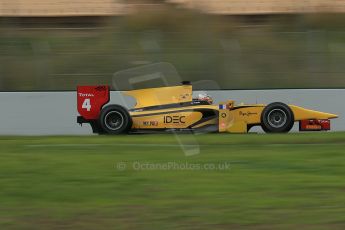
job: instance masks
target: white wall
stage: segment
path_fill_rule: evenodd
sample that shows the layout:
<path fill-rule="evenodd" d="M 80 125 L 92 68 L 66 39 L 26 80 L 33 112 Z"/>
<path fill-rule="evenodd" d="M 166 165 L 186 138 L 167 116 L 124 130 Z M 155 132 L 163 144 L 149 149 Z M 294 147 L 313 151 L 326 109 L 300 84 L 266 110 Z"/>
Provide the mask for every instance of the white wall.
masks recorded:
<path fill-rule="evenodd" d="M 85 135 L 92 133 L 91 128 L 85 124 L 81 128 L 76 122 L 77 113 L 76 104 L 76 92 L 0 92 L 0 135 Z M 344 104 L 345 98 L 345 89 L 323 90 L 318 89 L 312 90 L 246 90 L 224 91 L 209 91 L 208 93 L 213 96 L 216 102 L 224 101 L 230 98 L 238 102 L 251 103 L 268 103 L 278 101 L 289 103 L 312 109 L 338 114 L 340 117 L 332 121 L 332 130 L 339 131 L 345 131 L 345 108 Z M 111 103 L 134 105 L 133 99 L 129 98 L 122 98 L 120 92 L 111 92 Z M 259 131 L 258 128 L 253 131 Z"/>

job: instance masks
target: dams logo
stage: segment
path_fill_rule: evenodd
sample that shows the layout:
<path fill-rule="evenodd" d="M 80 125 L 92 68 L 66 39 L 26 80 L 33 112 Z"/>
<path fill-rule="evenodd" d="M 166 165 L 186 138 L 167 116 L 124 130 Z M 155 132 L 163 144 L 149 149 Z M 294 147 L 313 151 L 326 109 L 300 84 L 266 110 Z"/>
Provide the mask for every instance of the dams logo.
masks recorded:
<path fill-rule="evenodd" d="M 186 116 L 164 116 L 164 122 L 165 124 L 169 124 L 173 123 L 174 124 L 182 124 L 186 123 L 185 118 L 186 120 Z"/>

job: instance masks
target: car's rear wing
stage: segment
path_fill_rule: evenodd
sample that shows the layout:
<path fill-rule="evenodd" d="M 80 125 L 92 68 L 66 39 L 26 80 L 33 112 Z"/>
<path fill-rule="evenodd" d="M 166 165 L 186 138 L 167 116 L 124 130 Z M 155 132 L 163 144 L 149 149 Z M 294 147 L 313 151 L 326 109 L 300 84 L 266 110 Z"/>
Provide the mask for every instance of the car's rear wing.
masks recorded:
<path fill-rule="evenodd" d="M 77 89 L 77 109 L 80 115 L 83 119 L 84 120 L 96 120 L 99 118 L 100 112 L 103 106 L 108 103 L 110 99 L 109 86 L 78 86 Z"/>

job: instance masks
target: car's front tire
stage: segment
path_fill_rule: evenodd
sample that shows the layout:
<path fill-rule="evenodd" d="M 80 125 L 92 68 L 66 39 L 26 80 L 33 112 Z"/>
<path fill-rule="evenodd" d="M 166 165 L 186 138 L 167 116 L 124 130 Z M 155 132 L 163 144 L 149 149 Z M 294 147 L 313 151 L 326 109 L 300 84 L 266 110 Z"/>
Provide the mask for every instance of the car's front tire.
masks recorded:
<path fill-rule="evenodd" d="M 275 102 L 266 106 L 263 111 L 261 115 L 261 126 L 263 130 L 267 133 L 285 133 L 289 132 L 292 128 L 294 124 L 294 115 L 292 111 L 289 106 L 283 103 L 279 102 Z"/>
<path fill-rule="evenodd" d="M 109 105 L 102 109 L 99 122 L 103 130 L 108 134 L 121 134 L 126 133 L 130 130 L 132 123 L 132 121 L 130 115 L 127 110 L 127 109 L 119 105 Z"/>

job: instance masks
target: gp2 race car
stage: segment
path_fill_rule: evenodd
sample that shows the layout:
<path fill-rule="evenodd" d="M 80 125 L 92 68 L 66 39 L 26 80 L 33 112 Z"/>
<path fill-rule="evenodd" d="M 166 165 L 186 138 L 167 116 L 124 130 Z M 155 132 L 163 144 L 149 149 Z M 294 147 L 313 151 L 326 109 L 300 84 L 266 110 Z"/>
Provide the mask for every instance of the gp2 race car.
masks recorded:
<path fill-rule="evenodd" d="M 124 94 L 135 98 L 136 104 L 134 108 L 128 109 L 120 105 L 114 104 L 107 105 L 110 99 L 110 92 L 108 86 L 79 86 L 77 89 L 77 108 L 80 115 L 77 119 L 78 124 L 89 123 L 94 133 L 105 134 L 116 134 L 146 132 L 169 131 L 192 131 L 242 133 L 247 133 L 253 126 L 261 126 L 264 131 L 268 133 L 282 133 L 289 132 L 292 128 L 295 122 L 299 122 L 299 131 L 313 131 L 330 130 L 330 119 L 337 118 L 335 114 L 321 112 L 307 109 L 294 105 L 289 105 L 279 102 L 275 102 L 267 105 L 263 104 L 256 104 L 236 105 L 232 99 L 218 104 L 214 104 L 209 100 L 193 99 L 192 85 L 186 81 L 182 85 L 178 86 L 142 89 L 122 92 Z"/>

